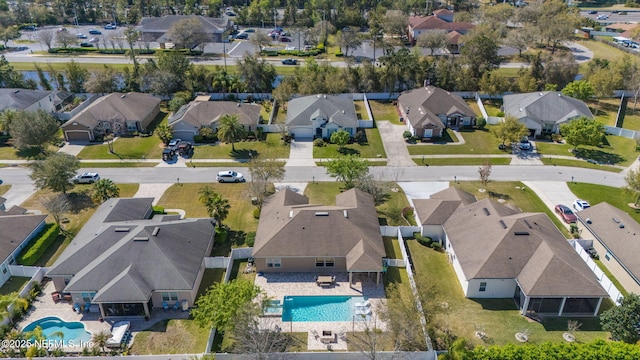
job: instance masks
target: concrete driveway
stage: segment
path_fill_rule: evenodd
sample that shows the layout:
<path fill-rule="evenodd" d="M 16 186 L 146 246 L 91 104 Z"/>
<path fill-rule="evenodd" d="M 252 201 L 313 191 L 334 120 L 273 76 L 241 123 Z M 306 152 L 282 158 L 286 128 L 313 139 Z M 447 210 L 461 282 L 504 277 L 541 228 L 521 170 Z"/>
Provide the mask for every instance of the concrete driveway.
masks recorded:
<path fill-rule="evenodd" d="M 566 182 L 550 181 L 524 181 L 523 183 L 531 190 L 535 192 L 542 201 L 553 211 L 557 204 L 563 204 L 573 209 L 572 204 L 577 198 L 570 190 Z M 557 217 L 564 223 L 560 217 L 556 214 Z"/>
<path fill-rule="evenodd" d="M 316 166 L 315 161 L 313 157 L 313 143 L 311 139 L 309 140 L 296 140 L 292 141 L 290 145 L 290 149 L 289 158 L 285 166 L 289 167 L 292 166 Z"/>
<path fill-rule="evenodd" d="M 407 127 L 402 125 L 396 125 L 392 124 L 388 121 L 378 121 L 376 122 L 388 160 L 387 165 L 391 167 L 406 166 L 416 166 L 410 156 L 407 148 L 402 136 L 403 132 L 407 130 Z"/>

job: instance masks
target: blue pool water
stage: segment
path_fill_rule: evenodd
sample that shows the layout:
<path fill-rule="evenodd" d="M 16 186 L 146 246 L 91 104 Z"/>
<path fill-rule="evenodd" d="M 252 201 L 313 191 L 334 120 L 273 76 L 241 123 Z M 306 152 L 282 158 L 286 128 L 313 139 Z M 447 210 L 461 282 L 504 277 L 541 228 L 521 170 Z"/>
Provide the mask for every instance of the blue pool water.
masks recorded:
<path fill-rule="evenodd" d="M 309 321 L 317 322 L 330 321 L 341 321 L 364 320 L 365 318 L 361 316 L 355 316 L 355 304 L 364 302 L 364 297 L 338 296 L 285 296 L 282 315 L 282 321 L 304 322 Z"/>
<path fill-rule="evenodd" d="M 35 321 L 26 326 L 23 330 L 23 332 L 28 332 L 33 330 L 38 326 L 42 327 L 42 331 L 47 340 L 59 341 L 61 339 L 56 335 L 52 335 L 53 333 L 60 332 L 64 334 L 64 338 L 63 338 L 65 346 L 77 346 L 80 344 L 90 342 L 92 335 L 84 329 L 84 325 L 80 322 L 66 322 L 56 317 L 46 317 Z"/>

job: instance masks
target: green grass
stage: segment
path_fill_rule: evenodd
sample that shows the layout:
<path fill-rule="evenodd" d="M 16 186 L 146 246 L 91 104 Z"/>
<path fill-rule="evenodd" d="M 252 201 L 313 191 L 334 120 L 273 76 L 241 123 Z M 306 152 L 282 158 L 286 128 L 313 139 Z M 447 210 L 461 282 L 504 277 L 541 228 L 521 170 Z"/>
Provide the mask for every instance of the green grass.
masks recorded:
<path fill-rule="evenodd" d="M 287 113 L 285 109 L 286 106 L 282 104 L 278 103 L 276 105 L 277 108 L 274 114 L 273 123 L 274 124 L 285 124 L 287 119 Z"/>
<path fill-rule="evenodd" d="M 502 105 L 501 101 L 497 100 L 485 100 L 484 99 L 483 104 L 489 116 L 498 116 L 498 113 L 502 111 L 501 110 L 500 108 Z"/>
<path fill-rule="evenodd" d="M 370 120 L 372 119 L 368 119 L 368 115 L 364 104 L 364 101 L 353 101 L 357 117 L 360 120 Z"/>
<path fill-rule="evenodd" d="M 404 123 L 400 122 L 397 107 L 393 105 L 391 101 L 370 100 L 369 103 L 375 121 L 381 120 L 385 120 L 389 121 L 393 124 L 398 125 L 404 125 Z"/>
<path fill-rule="evenodd" d="M 417 145 L 408 145 L 408 150 L 411 155 L 449 154 L 505 154 L 505 152 L 497 148 L 500 142 L 490 131 L 492 125 L 487 125 L 486 130 L 482 130 L 460 131 L 459 133 L 464 139 L 466 143 L 458 145 L 437 144 Z M 452 133 L 450 137 L 455 138 Z"/>
<path fill-rule="evenodd" d="M 485 188 L 488 191 L 482 192 L 477 191 L 482 187 L 480 181 L 464 181 L 453 185 L 472 194 L 479 199 L 490 198 L 494 200 L 502 199 L 505 200 L 505 204 L 510 204 L 520 209 L 524 212 L 545 212 L 551 220 L 562 233 L 569 238 L 569 233 L 565 226 L 536 194 L 532 191 L 528 189 L 522 190 L 525 186 L 520 182 L 489 182 Z"/>
<path fill-rule="evenodd" d="M 628 296 L 628 293 L 622 285 L 609 270 L 600 259 L 592 259 L 597 265 L 605 274 L 614 285 L 621 293 L 624 297 Z"/>
<path fill-rule="evenodd" d="M 636 59 L 625 52 L 607 44 L 598 41 L 592 40 L 580 40 L 576 42 L 590 49 L 593 53 L 595 58 L 606 59 L 612 61 L 619 59 L 625 55 L 629 55 L 632 59 Z"/>
<path fill-rule="evenodd" d="M 84 161 L 80 163 L 82 167 L 93 168 L 120 168 L 143 167 L 154 167 L 160 163 L 140 162 L 124 162 L 126 161 L 118 162 L 86 162 Z"/>
<path fill-rule="evenodd" d="M 435 299 L 438 303 L 447 302 L 448 308 L 435 316 L 435 321 L 448 328 L 457 336 L 465 338 L 474 345 L 484 345 L 474 335 L 475 330 L 481 330 L 485 332 L 493 345 L 519 344 L 515 338 L 515 333 L 529 330 L 529 342 L 537 344 L 546 341 L 563 342 L 562 334 L 566 332 L 567 318 L 547 320 L 543 323 L 531 322 L 525 317 L 520 314 L 512 299 L 469 299 L 465 298 L 452 266 L 448 263 L 446 254 L 434 250 L 426 247 L 413 240 L 408 240 L 408 245 L 416 271 L 416 283 L 431 284 L 436 288 Z M 598 318 L 577 318 L 582 325 L 581 330 L 574 334 L 579 342 L 586 342 L 596 339 L 607 339 L 608 333 L 601 330 Z"/>
<path fill-rule="evenodd" d="M 4 195 L 11 187 L 11 185 L 3 184 L 4 185 L 0 185 L 0 196 Z"/>
<path fill-rule="evenodd" d="M 377 128 L 367 128 L 369 129 L 364 129 L 367 137 L 367 142 L 361 145 L 357 143 L 349 144 L 345 146 L 345 150 L 340 153 L 338 145 L 326 143 L 324 147 L 313 147 L 313 154 L 314 158 L 335 158 L 351 154 L 356 154 L 363 158 L 369 158 L 386 157 L 386 153 L 384 149 L 380 134 Z"/>
<path fill-rule="evenodd" d="M 606 202 L 623 211 L 629 214 L 635 221 L 640 222 L 640 210 L 635 210 L 629 207 L 627 203 L 633 203 L 635 200 L 635 196 L 631 193 L 625 191 L 618 188 L 600 185 L 579 182 L 571 183 L 567 183 L 569 188 L 578 198 L 586 200 L 592 205 L 602 202 Z"/>
<path fill-rule="evenodd" d="M 31 277 L 23 277 L 11 276 L 0 288 L 0 295 L 8 295 L 13 293 L 17 296 L 19 292 L 24 286 L 24 285 L 28 283 Z"/>
<path fill-rule="evenodd" d="M 7 160 L 34 160 L 41 159 L 45 156 L 41 152 L 39 148 L 35 147 L 31 147 L 26 149 L 20 150 L 16 148 L 9 146 L 0 146 L 0 159 Z M 50 145 L 45 148 L 48 153 L 53 153 L 57 152 L 60 148 Z"/>
<path fill-rule="evenodd" d="M 383 237 L 383 240 L 385 249 L 386 257 L 390 259 L 402 259 L 402 256 L 399 244 L 397 238 L 385 237 Z"/>
<path fill-rule="evenodd" d="M 136 334 L 135 340 L 129 352 L 131 354 L 145 355 L 150 354 L 175 354 L 202 353 L 205 349 L 209 334 L 208 329 L 201 328 L 196 324 L 194 320 L 163 320 L 148 329 L 140 332 Z"/>
<path fill-rule="evenodd" d="M 426 163 L 430 166 L 459 165 L 484 165 L 488 160 L 491 165 L 509 165 L 511 161 L 511 158 L 486 158 L 478 157 L 476 158 L 424 158 L 424 160 L 420 158 L 413 158 L 413 160 L 417 165 L 421 166 L 425 166 Z"/>
<path fill-rule="evenodd" d="M 289 146 L 283 145 L 280 139 L 280 133 L 268 133 L 265 141 L 248 141 L 235 143 L 235 152 L 232 152 L 232 144 L 219 143 L 215 145 L 209 145 L 195 146 L 193 159 L 225 159 L 248 160 L 251 158 L 250 153 L 259 158 L 289 158 Z"/>
<path fill-rule="evenodd" d="M 205 186 L 210 186 L 224 198 L 228 199 L 231 206 L 228 217 L 222 222 L 233 230 L 239 230 L 247 232 L 256 230 L 258 221 L 253 218 L 253 211 L 254 207 L 247 196 L 249 183 L 230 184 L 210 183 L 188 183 L 186 184 L 175 184 L 166 190 L 157 205 L 167 208 L 183 209 L 186 213 L 186 217 L 195 218 L 208 217 L 205 207 L 198 201 L 198 191 Z"/>
<path fill-rule="evenodd" d="M 632 139 L 617 136 L 609 135 L 605 136 L 606 142 L 602 147 L 590 146 L 580 146 L 573 155 L 569 150 L 574 147 L 568 144 L 561 144 L 550 142 L 536 142 L 536 146 L 539 153 L 546 155 L 574 156 L 574 154 L 581 158 L 588 159 L 592 159 L 599 162 L 624 166 L 630 166 L 638 155 L 636 148 L 636 142 Z"/>
<path fill-rule="evenodd" d="M 206 293 L 213 284 L 222 282 L 224 278 L 225 273 L 225 269 L 219 268 L 214 269 L 205 269 L 205 271 L 197 293 L 196 300 L 202 295 Z"/>
<path fill-rule="evenodd" d="M 246 280 L 250 281 L 252 283 L 254 282 L 256 274 L 255 272 L 249 273 L 244 273 L 244 269 L 245 269 L 249 261 L 245 260 L 236 259 L 232 268 L 232 273 L 229 279 L 230 281 L 235 279 Z"/>
<path fill-rule="evenodd" d="M 113 142 L 114 153 L 110 153 L 107 144 L 90 144 L 84 147 L 77 157 L 82 160 L 93 159 L 111 159 L 115 160 L 124 159 L 160 159 L 162 152 L 162 142 L 158 137 L 154 136 L 145 137 L 119 138 Z"/>
<path fill-rule="evenodd" d="M 610 166 L 604 165 L 595 164 L 580 160 L 573 160 L 557 158 L 546 158 L 542 157 L 541 160 L 543 164 L 547 165 L 562 166 L 577 167 L 588 168 L 607 171 L 612 172 L 621 172 L 622 169 Z"/>

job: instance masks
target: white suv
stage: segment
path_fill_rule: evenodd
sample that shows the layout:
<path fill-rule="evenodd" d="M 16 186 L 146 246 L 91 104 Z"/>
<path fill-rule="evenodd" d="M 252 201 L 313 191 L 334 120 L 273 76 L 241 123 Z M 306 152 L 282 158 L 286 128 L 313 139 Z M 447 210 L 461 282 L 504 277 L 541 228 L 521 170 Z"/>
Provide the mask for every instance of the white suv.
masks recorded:
<path fill-rule="evenodd" d="M 219 171 L 216 178 L 218 182 L 222 183 L 225 182 L 236 182 L 234 183 L 244 182 L 245 180 L 242 174 L 234 171 Z"/>
<path fill-rule="evenodd" d="M 93 173 L 87 172 L 74 176 L 73 178 L 73 182 L 77 184 L 91 184 L 95 182 L 100 179 L 100 177 L 98 173 Z"/>

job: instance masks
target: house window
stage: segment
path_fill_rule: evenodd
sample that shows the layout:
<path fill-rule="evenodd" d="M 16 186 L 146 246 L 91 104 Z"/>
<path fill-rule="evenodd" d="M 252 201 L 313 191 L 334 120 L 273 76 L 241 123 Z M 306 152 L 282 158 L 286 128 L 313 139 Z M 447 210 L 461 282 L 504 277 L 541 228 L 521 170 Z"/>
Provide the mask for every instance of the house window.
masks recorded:
<path fill-rule="evenodd" d="M 177 292 L 162 292 L 162 301 L 165 302 L 178 301 L 178 297 Z"/>
<path fill-rule="evenodd" d="M 270 268 L 280 268 L 281 266 L 281 259 L 279 258 L 268 258 L 267 261 L 267 267 Z"/>
<path fill-rule="evenodd" d="M 2 272 L 4 274 L 6 274 L 8 270 L 7 269 L 6 267 L 3 267 Z"/>
<path fill-rule="evenodd" d="M 433 130 L 431 129 L 424 129 L 423 137 L 426 138 L 431 138 L 433 133 Z"/>
<path fill-rule="evenodd" d="M 604 254 L 606 255 L 604 256 L 607 261 L 610 261 L 610 254 L 608 251 Z"/>
<path fill-rule="evenodd" d="M 485 292 L 486 290 L 487 282 L 480 282 L 479 291 L 481 292 Z"/>
<path fill-rule="evenodd" d="M 335 259 L 333 258 L 326 258 L 322 257 L 324 258 L 316 258 L 316 267 L 333 267 L 335 264 Z"/>
<path fill-rule="evenodd" d="M 82 292 L 82 296 L 83 302 L 88 303 L 90 303 L 94 297 L 96 293 L 97 292 Z"/>

